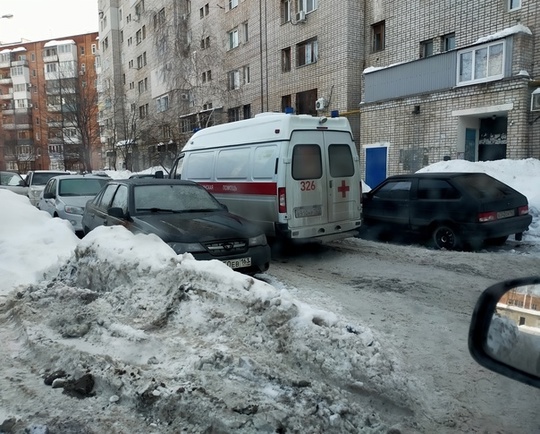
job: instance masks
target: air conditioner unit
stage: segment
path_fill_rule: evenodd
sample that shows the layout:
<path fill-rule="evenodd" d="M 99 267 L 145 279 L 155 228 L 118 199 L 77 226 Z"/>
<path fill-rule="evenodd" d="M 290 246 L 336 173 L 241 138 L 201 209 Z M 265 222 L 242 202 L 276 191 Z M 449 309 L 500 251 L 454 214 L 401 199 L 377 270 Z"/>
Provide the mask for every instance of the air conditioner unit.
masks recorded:
<path fill-rule="evenodd" d="M 31 102 L 29 105 L 28 103 L 28 108 L 33 108 L 33 104 Z"/>
<path fill-rule="evenodd" d="M 133 20 L 137 22 L 141 21 L 140 20 L 140 16 L 139 14 L 135 14 Z"/>
<path fill-rule="evenodd" d="M 85 71 L 84 70 L 80 70 L 79 73 L 79 75 L 84 75 Z"/>
<path fill-rule="evenodd" d="M 540 88 L 537 88 L 532 92 L 531 97 L 531 109 L 530 107 L 531 112 L 535 112 L 540 111 Z"/>
<path fill-rule="evenodd" d="M 316 100 L 315 109 L 318 111 L 324 110 L 327 106 L 327 102 L 324 98 L 320 98 Z"/>
<path fill-rule="evenodd" d="M 305 11 L 301 10 L 296 15 L 296 22 L 305 22 L 306 20 L 306 15 Z"/>
<path fill-rule="evenodd" d="M 189 100 L 189 93 L 182 93 L 181 95 L 181 99 L 184 100 Z"/>

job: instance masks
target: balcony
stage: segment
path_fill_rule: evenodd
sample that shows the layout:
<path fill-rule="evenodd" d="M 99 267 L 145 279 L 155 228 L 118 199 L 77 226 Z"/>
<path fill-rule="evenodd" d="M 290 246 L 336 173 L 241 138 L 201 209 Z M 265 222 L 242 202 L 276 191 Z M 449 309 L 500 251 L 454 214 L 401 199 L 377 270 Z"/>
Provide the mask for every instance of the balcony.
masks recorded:
<path fill-rule="evenodd" d="M 29 130 L 33 127 L 32 126 L 31 124 L 23 124 L 5 123 L 7 124 L 3 124 L 3 129 L 6 130 Z"/>
<path fill-rule="evenodd" d="M 11 67 L 15 67 L 19 66 L 28 67 L 29 63 L 28 60 L 18 60 L 16 61 L 12 61 L 11 63 Z"/>
<path fill-rule="evenodd" d="M 8 85 L 13 83 L 12 78 L 10 77 L 2 77 L 4 78 L 0 78 L 0 85 Z"/>
<path fill-rule="evenodd" d="M 11 100 L 13 99 L 13 95 L 12 93 L 8 93 L 6 94 L 0 94 L 0 100 L 4 101 L 7 100 Z"/>

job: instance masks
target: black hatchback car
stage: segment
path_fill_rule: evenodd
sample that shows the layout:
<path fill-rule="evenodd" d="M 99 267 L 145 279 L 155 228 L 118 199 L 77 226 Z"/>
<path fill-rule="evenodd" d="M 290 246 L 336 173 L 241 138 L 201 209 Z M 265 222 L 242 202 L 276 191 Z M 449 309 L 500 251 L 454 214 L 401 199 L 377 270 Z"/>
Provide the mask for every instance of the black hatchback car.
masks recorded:
<path fill-rule="evenodd" d="M 263 272 L 269 268 L 270 250 L 265 234 L 256 224 L 231 213 L 200 185 L 190 181 L 148 178 L 136 178 L 110 181 L 95 198 L 87 203 L 83 216 L 82 223 L 85 234 L 100 225 L 122 225 L 134 233 L 155 234 L 172 247 L 177 254 L 190 253 L 198 260 L 218 259 L 236 270 L 248 274 Z"/>
<path fill-rule="evenodd" d="M 520 240 L 524 231 L 528 229 L 532 217 L 528 211 L 528 202 L 525 196 L 507 185 L 484 173 L 427 173 L 391 176 L 371 191 L 363 194 L 363 215 L 365 230 L 374 230 L 379 235 L 383 234 L 392 236 L 410 233 L 422 236 L 424 241 L 437 248 L 456 249 L 467 248 L 478 249 L 485 243 L 500 245 L 504 243 L 510 234 L 515 234 L 516 239 Z"/>

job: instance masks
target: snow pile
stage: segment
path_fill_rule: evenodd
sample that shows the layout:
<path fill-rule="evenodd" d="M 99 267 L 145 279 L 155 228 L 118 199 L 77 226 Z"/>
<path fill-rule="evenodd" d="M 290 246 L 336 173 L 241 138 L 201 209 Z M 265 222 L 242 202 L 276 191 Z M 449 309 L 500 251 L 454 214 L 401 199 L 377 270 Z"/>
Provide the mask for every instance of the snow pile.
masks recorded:
<path fill-rule="evenodd" d="M 11 338 L 6 341 L 13 361 L 31 366 L 36 376 L 33 390 L 25 390 L 4 418 L 19 429 L 39 422 L 51 430 L 92 426 L 92 432 L 235 432 L 239 433 L 312 432 L 386 433 L 392 427 L 410 426 L 415 413 L 424 407 L 419 388 L 401 372 L 392 350 L 382 348 L 370 329 L 344 320 L 332 313 L 315 309 L 292 298 L 289 293 L 254 278 L 236 273 L 218 261 L 196 261 L 189 255 L 178 256 L 156 237 L 130 234 L 123 226 L 95 230 L 79 242 L 72 257 L 53 280 L 21 288 L 9 295 L 0 311 L 0 327 L 9 331 Z M 35 398 L 25 401 L 24 394 L 37 394 L 36 388 L 42 390 L 42 408 L 35 414 Z M 65 384 L 71 384 L 82 401 L 60 392 Z M 3 394 L 0 407 L 10 408 L 10 393 Z M 49 377 L 58 390 L 43 384 L 39 377 Z M 74 387 L 83 378 L 88 389 Z"/>

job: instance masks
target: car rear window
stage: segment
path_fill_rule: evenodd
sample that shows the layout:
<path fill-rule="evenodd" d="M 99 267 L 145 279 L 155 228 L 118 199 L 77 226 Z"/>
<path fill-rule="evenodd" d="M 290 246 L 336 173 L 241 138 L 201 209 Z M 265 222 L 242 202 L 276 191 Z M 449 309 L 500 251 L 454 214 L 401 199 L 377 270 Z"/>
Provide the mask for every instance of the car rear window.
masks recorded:
<path fill-rule="evenodd" d="M 32 184 L 35 185 L 45 185 L 48 181 L 51 178 L 55 176 L 61 175 L 65 175 L 66 173 L 65 172 L 49 173 L 37 173 L 37 172 L 33 174 L 32 180 Z"/>
<path fill-rule="evenodd" d="M 475 199 L 498 199 L 503 198 L 509 195 L 515 194 L 515 191 L 510 187 L 492 177 L 479 173 L 473 173 L 460 176 L 454 178 L 454 182 L 463 188 L 472 195 Z"/>
<path fill-rule="evenodd" d="M 346 177 L 354 176 L 354 164 L 350 146 L 345 144 L 333 144 L 328 147 L 329 155 L 330 174 L 333 178 Z"/>
<path fill-rule="evenodd" d="M 92 179 L 89 178 L 85 179 L 66 179 L 60 181 L 59 190 L 59 196 L 95 196 L 101 189 L 104 185 L 108 183 L 108 179 Z"/>

